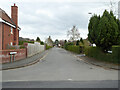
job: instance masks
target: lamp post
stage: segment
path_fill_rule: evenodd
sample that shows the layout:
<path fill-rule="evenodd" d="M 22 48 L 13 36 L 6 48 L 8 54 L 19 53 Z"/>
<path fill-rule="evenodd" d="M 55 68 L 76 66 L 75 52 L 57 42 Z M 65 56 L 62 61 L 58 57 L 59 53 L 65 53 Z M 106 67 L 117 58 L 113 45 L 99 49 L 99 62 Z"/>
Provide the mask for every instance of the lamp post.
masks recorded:
<path fill-rule="evenodd" d="M 91 12 L 87 13 L 92 15 L 92 13 Z"/>
<path fill-rule="evenodd" d="M 90 12 L 87 13 L 90 15 L 92 15 L 92 13 Z M 93 44 L 91 44 L 92 46 L 93 48 Z"/>

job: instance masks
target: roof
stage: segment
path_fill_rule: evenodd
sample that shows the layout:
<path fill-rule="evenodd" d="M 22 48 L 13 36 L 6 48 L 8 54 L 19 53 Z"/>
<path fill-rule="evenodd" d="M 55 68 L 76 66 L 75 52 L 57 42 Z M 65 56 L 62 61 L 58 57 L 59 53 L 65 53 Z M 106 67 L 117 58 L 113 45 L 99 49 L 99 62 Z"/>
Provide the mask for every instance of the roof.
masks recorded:
<path fill-rule="evenodd" d="M 15 24 L 12 20 L 7 14 L 5 11 L 0 8 L 0 18 L 5 21 L 13 25 L 15 25 Z"/>
<path fill-rule="evenodd" d="M 10 25 L 10 24 L 16 27 L 16 25 L 13 21 L 8 15 L 5 11 L 0 8 L 0 22 L 2 20 L 8 24 Z M 17 28 L 20 29 L 20 27 Z"/>

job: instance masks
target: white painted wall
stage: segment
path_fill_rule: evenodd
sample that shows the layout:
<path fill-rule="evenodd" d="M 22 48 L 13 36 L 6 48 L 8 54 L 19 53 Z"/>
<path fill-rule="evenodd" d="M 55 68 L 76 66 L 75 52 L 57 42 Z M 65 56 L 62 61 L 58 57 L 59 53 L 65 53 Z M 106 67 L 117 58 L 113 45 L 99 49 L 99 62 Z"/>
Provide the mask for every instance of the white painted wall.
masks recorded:
<path fill-rule="evenodd" d="M 45 46 L 44 45 L 40 45 L 40 43 L 36 42 L 33 44 L 28 43 L 27 52 L 27 57 L 30 57 L 41 52 L 45 50 Z"/>

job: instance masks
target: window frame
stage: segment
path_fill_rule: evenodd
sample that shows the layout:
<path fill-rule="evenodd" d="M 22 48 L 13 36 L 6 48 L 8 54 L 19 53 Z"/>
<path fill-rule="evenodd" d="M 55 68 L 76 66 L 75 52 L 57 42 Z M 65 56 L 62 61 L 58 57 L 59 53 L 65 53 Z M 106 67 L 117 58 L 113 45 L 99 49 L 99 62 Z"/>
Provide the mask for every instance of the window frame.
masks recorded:
<path fill-rule="evenodd" d="M 13 28 L 11 27 L 10 33 L 13 34 Z"/>

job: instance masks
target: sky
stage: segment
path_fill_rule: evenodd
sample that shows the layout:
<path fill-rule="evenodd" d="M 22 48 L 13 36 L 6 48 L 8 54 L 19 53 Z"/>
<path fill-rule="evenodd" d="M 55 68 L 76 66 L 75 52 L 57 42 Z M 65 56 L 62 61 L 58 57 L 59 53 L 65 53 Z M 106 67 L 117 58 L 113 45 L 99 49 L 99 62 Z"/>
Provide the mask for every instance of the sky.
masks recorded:
<path fill-rule="evenodd" d="M 110 1 L 114 2 L 116 3 L 113 9 L 117 11 L 117 4 L 119 0 L 0 0 L 0 8 L 4 10 L 10 17 L 11 15 L 11 5 L 14 5 L 15 2 L 18 7 L 18 19 L 19 27 L 21 27 L 20 36 L 21 37 L 35 39 L 39 36 L 41 40 L 44 41 L 50 36 L 51 36 L 52 40 L 57 40 L 55 39 L 62 40 L 69 39 L 67 36 L 67 31 L 71 29 L 73 26 L 74 25 L 76 26 L 80 33 L 80 37 L 84 38 L 83 39 L 87 38 L 88 32 L 88 25 L 90 17 L 94 14 L 101 15 L 104 11 L 105 9 L 110 10 Z M 92 13 L 93 14 L 88 14 L 88 13 Z"/>

